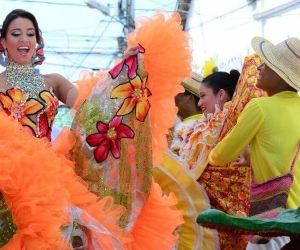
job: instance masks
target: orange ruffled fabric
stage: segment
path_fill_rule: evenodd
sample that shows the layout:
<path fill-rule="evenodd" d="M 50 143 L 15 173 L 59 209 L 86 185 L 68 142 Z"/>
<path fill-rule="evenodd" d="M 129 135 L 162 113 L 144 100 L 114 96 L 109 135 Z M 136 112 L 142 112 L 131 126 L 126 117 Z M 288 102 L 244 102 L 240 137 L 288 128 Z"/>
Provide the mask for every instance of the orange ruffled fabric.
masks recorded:
<path fill-rule="evenodd" d="M 110 234 L 105 233 L 98 237 L 99 245 L 105 245 L 113 247 L 115 239 L 123 243 L 127 243 L 132 239 L 124 237 L 125 231 L 115 224 L 126 210 L 124 207 L 114 204 L 113 198 L 108 196 L 101 200 L 87 189 L 85 182 L 79 177 L 75 173 L 73 169 L 73 162 L 68 160 L 64 155 L 62 151 L 55 151 L 51 149 L 50 141 L 43 139 L 39 139 L 34 137 L 23 129 L 21 125 L 10 117 L 9 118 L 1 108 L 0 115 L 1 122 L 0 147 L 1 166 L 0 173 L 0 189 L 9 208 L 12 214 L 14 222 L 17 227 L 17 232 L 9 242 L 1 249 L 8 250 L 17 250 L 24 249 L 29 250 L 72 249 L 68 242 L 64 239 L 60 231 L 64 225 L 71 221 L 68 209 L 71 204 L 79 207 L 99 222 Z"/>
<path fill-rule="evenodd" d="M 156 183 L 152 180 L 151 190 L 146 202 L 132 231 L 132 236 L 134 237 L 134 241 L 132 244 L 132 249 L 137 250 L 146 250 L 167 249 L 172 249 L 176 244 L 178 236 L 172 234 L 179 225 L 184 223 L 182 212 L 176 209 L 177 200 L 174 194 L 170 192 L 169 196 L 163 195 L 161 187 Z"/>
<path fill-rule="evenodd" d="M 176 208 L 177 200 L 174 194 L 164 195 L 160 186 L 152 180 L 150 192 L 146 202 L 139 216 L 135 225 L 122 240 L 125 249 L 142 250 L 156 250 L 159 244 L 160 249 L 170 249 L 175 246 L 179 236 L 173 234 L 177 227 L 184 223 L 183 216 L 183 212 Z M 72 147 L 73 139 L 72 132 L 65 128 L 56 139 L 53 146 L 57 151 L 66 152 Z M 109 199 L 106 196 L 103 200 Z M 97 213 L 95 210 L 92 214 Z M 115 214 L 112 218 L 116 218 Z M 111 198 L 110 202 L 112 202 Z M 113 204 L 111 204 L 112 208 Z"/>
<path fill-rule="evenodd" d="M 191 69 L 192 55 L 190 45 L 190 37 L 182 30 L 180 14 L 176 12 L 171 15 L 162 12 L 158 12 L 151 18 L 143 17 L 137 18 L 135 24 L 136 30 L 128 35 L 128 43 L 130 47 L 140 44 L 145 50 L 143 57 L 144 67 L 149 74 L 148 83 L 148 87 L 153 95 L 149 97 L 151 107 L 150 112 L 150 118 L 153 137 L 153 144 L 152 142 L 154 164 L 157 165 L 163 161 L 162 153 L 168 149 L 168 144 L 166 138 L 169 128 L 173 127 L 177 111 L 175 104 L 174 98 L 178 93 L 183 92 L 183 88 L 181 84 L 182 79 L 186 77 L 191 77 L 192 70 Z"/>
<path fill-rule="evenodd" d="M 99 197 L 92 193 L 87 192 L 88 186 L 82 179 L 80 176 L 76 176 L 77 181 L 75 184 L 73 179 L 66 180 L 65 184 L 67 188 L 72 195 L 70 199 L 71 203 L 81 208 L 99 222 L 109 231 L 112 233 L 112 238 L 111 235 L 102 234 L 99 236 L 100 242 L 97 243 L 102 246 L 104 241 L 106 246 L 112 248 L 114 245 L 115 238 L 123 244 L 131 243 L 132 237 L 127 234 L 125 238 L 126 231 L 123 229 L 116 225 L 122 215 L 126 213 L 126 208 L 122 206 L 115 204 L 114 200 L 111 196 L 107 196 L 100 200 L 99 201 Z M 70 149 L 74 146 L 76 138 L 73 132 L 66 127 L 64 127 L 58 136 L 52 144 L 52 149 L 58 153 L 62 155 L 66 155 Z M 95 232 L 89 232 L 97 239 L 97 230 L 93 231 Z M 89 250 L 96 249 L 91 244 Z M 88 216 L 84 216 L 86 222 L 88 220 Z M 73 166 L 73 162 L 70 162 L 66 164 L 70 164 L 71 163 Z"/>
<path fill-rule="evenodd" d="M 71 115 L 74 116 L 75 112 L 80 108 L 83 103 L 89 96 L 93 88 L 97 83 L 101 77 L 105 77 L 108 73 L 106 71 L 92 72 L 85 70 L 84 70 L 80 72 L 78 81 L 74 81 L 74 83 L 78 90 L 78 94 L 75 102 L 73 106 L 73 111 L 72 109 Z"/>
<path fill-rule="evenodd" d="M 54 154 L 48 154 L 49 150 L 49 144 L 46 140 L 34 138 L 31 134 L 23 131 L 21 125 L 6 115 L 1 108 L 0 115 L 1 122 L 0 127 L 1 132 L 0 137 L 0 156 L 1 160 L 0 177 L 0 189 L 9 208 L 13 216 L 13 220 L 17 227 L 17 232 L 9 242 L 1 249 L 6 250 L 15 250 L 26 249 L 30 250 L 71 249 L 67 242 L 63 239 L 60 230 L 61 226 L 67 223 L 70 219 L 68 215 L 68 210 L 69 192 L 64 188 L 61 179 L 59 168 L 63 166 L 62 164 L 53 164 L 52 157 L 55 158 Z"/>

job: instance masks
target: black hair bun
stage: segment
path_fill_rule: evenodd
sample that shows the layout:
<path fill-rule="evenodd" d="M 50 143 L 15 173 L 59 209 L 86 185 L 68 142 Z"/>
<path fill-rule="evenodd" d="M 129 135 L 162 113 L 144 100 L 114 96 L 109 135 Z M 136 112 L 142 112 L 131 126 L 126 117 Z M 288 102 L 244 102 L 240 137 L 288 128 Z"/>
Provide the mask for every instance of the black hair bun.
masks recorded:
<path fill-rule="evenodd" d="M 233 77 L 235 84 L 237 83 L 240 76 L 240 72 L 238 70 L 234 69 L 233 69 L 230 71 L 230 75 Z"/>

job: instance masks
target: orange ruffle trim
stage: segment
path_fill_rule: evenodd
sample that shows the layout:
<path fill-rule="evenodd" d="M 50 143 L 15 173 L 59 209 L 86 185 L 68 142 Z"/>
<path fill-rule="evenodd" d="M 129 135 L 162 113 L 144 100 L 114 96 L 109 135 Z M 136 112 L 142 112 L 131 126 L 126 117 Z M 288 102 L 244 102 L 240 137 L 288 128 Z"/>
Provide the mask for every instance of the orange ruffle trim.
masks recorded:
<path fill-rule="evenodd" d="M 152 94 L 149 99 L 151 107 L 150 110 L 151 130 L 153 137 L 153 141 L 152 145 L 154 164 L 156 165 L 163 161 L 163 152 L 167 150 L 168 146 L 166 136 L 169 130 L 174 124 L 177 111 L 175 104 L 175 96 L 179 93 L 184 91 L 181 82 L 183 78 L 191 76 L 191 66 L 192 58 L 188 35 L 182 30 L 180 14 L 176 13 L 169 15 L 158 11 L 152 18 L 141 17 L 136 20 L 136 30 L 128 36 L 128 42 L 130 47 L 140 44 L 146 51 L 142 55 L 144 67 L 148 74 L 148 87 Z M 151 188 L 149 196 L 133 228 L 128 234 L 126 239 L 133 238 L 133 242 L 124 243 L 125 249 L 155 249 L 159 246 L 160 249 L 170 249 L 175 246 L 178 239 L 173 233 L 177 227 L 184 223 L 182 213 L 176 207 L 177 201 L 173 193 L 168 196 L 163 195 L 162 191 L 158 184 L 153 182 Z M 80 80 L 75 83 L 84 88 L 79 90 L 81 93 L 76 103 L 77 109 L 84 99 L 88 99 L 90 91 L 101 77 L 97 76 L 93 73 L 84 71 L 80 76 Z"/>
<path fill-rule="evenodd" d="M 12 214 L 14 223 L 17 227 L 17 231 L 13 237 L 2 249 L 7 250 L 33 249 L 38 250 L 73 249 L 61 234 L 62 227 L 71 221 L 68 209 L 71 204 L 77 206 L 85 211 L 95 219 L 110 232 L 114 234 L 112 238 L 116 238 L 123 243 L 127 243 L 130 239 L 124 237 L 124 230 L 116 225 L 116 223 L 125 211 L 124 207 L 115 204 L 112 198 L 108 196 L 101 200 L 95 195 L 89 192 L 85 184 L 81 178 L 76 175 L 73 169 L 73 163 L 66 158 L 60 150 L 54 151 L 47 139 L 39 139 L 34 137 L 23 129 L 21 125 L 8 115 L 1 108 L 0 113 L 1 124 L 0 145 L 1 168 L 0 171 L 0 190 L 4 197 L 6 203 Z M 99 245 L 104 238 L 99 237 Z"/>
<path fill-rule="evenodd" d="M 49 144 L 46 140 L 34 138 L 31 134 L 24 132 L 20 124 L 6 115 L 1 108 L 0 115 L 1 122 L 0 125 L 1 132 L 0 137 L 0 155 L 1 159 L 0 178 L 0 189 L 9 208 L 13 216 L 13 220 L 17 227 L 17 232 L 9 242 L 1 249 L 8 250 L 33 249 L 41 250 L 44 249 L 71 249 L 60 233 L 60 227 L 69 221 L 68 210 L 69 192 L 63 188 L 63 183 L 59 174 L 62 164 L 54 164 L 55 158 L 53 154 L 48 154 L 49 148 Z"/>
<path fill-rule="evenodd" d="M 161 187 L 153 181 L 152 182 L 149 195 L 143 208 L 133 228 L 127 233 L 125 238 L 120 237 L 121 233 L 117 233 L 122 240 L 125 249 L 140 250 L 156 250 L 159 244 L 160 249 L 170 249 L 175 246 L 179 236 L 173 234 L 177 227 L 184 223 L 183 216 L 183 212 L 176 208 L 177 200 L 173 192 L 168 195 L 163 194 Z M 60 133 L 56 140 L 52 144 L 54 149 L 62 153 L 68 151 L 72 146 L 73 142 L 72 132 L 65 127 Z M 103 200 L 109 199 L 106 196 Z M 92 214 L 96 213 L 98 211 L 94 211 Z M 112 217 L 116 219 L 116 216 Z"/>
<path fill-rule="evenodd" d="M 179 225 L 184 223 L 182 212 L 176 209 L 177 200 L 174 194 L 170 192 L 169 196 L 163 195 L 161 187 L 153 181 L 152 182 L 150 193 L 138 219 L 131 233 L 133 235 L 134 241 L 132 244 L 132 249 L 137 250 L 146 250 L 167 249 L 171 249 L 175 246 L 178 239 L 178 235 L 172 234 Z"/>
<path fill-rule="evenodd" d="M 71 112 L 71 115 L 74 116 L 75 112 L 80 108 L 83 103 L 90 95 L 93 88 L 98 82 L 101 77 L 106 77 L 107 75 L 107 71 L 89 72 L 91 71 L 84 70 L 80 72 L 78 81 L 74 81 L 74 83 L 78 90 L 78 95 L 76 99 L 75 103 Z"/>
<path fill-rule="evenodd" d="M 150 118 L 153 137 L 153 154 L 154 164 L 157 165 L 163 161 L 162 153 L 169 149 L 166 138 L 169 128 L 173 127 L 177 111 L 174 98 L 178 93 L 183 92 L 183 88 L 181 84 L 182 79 L 186 77 L 191 77 L 192 70 L 191 69 L 192 55 L 190 45 L 190 38 L 183 30 L 181 24 L 181 19 L 179 13 L 175 12 L 171 15 L 162 12 L 158 12 L 152 18 L 144 17 L 137 18 L 135 24 L 136 30 L 128 35 L 128 43 L 130 47 L 140 44 L 145 50 L 143 57 L 144 67 L 149 74 L 148 83 L 148 87 L 153 95 L 149 97 L 151 107 L 150 112 Z"/>

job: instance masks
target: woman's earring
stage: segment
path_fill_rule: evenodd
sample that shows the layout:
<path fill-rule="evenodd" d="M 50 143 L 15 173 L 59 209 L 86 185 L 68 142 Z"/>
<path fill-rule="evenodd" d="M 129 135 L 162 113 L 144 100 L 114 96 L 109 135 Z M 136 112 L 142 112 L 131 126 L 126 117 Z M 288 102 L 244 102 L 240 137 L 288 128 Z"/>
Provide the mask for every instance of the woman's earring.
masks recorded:
<path fill-rule="evenodd" d="M 217 102 L 215 104 L 215 112 L 218 110 L 220 110 L 219 100 L 217 100 Z"/>
<path fill-rule="evenodd" d="M 4 55 L 4 59 L 3 64 L 1 63 L 2 66 L 6 67 L 8 63 L 9 59 L 8 51 L 7 48 L 5 48 L 3 53 Z"/>
<path fill-rule="evenodd" d="M 31 59 L 31 64 L 34 64 L 37 56 L 36 53 L 36 51 L 35 51 Z"/>
<path fill-rule="evenodd" d="M 8 52 L 7 48 L 5 48 L 4 53 L 5 57 L 8 58 Z"/>

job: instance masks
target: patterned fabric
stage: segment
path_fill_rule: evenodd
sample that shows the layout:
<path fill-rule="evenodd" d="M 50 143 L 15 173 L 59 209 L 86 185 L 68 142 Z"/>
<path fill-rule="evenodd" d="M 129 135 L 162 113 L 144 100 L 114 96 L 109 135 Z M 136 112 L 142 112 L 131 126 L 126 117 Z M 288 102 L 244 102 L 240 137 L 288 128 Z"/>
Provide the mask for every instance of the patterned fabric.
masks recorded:
<path fill-rule="evenodd" d="M 202 119 L 189 121 L 188 123 L 181 123 L 177 124 L 174 128 L 174 137 L 170 149 L 188 162 L 190 170 L 194 173 L 197 178 L 199 177 L 202 171 L 207 165 L 207 157 L 210 151 L 213 147 L 218 139 L 228 111 L 228 107 L 230 106 L 230 101 L 224 105 L 223 111 L 216 104 L 216 110 L 214 114 L 208 114 L 208 117 L 203 116 Z"/>
<path fill-rule="evenodd" d="M 214 166 L 208 165 L 208 155 L 213 148 L 233 127 L 236 123 L 239 115 L 249 101 L 253 98 L 265 96 L 265 92 L 255 87 L 258 72 L 257 67 L 261 62 L 259 58 L 255 55 L 250 55 L 245 58 L 243 69 L 231 102 L 226 103 L 222 111 L 217 106 L 215 113 L 196 121 L 192 121 L 185 124 L 181 124 L 174 128 L 174 133 L 171 137 L 173 140 L 170 149 L 176 154 L 187 161 L 189 169 L 197 180 L 205 190 L 212 208 L 217 208 L 230 214 L 241 216 L 247 216 L 249 209 L 250 173 L 250 166 L 235 166 L 231 163 L 224 166 Z M 225 233 L 219 233 L 220 249 L 245 249 L 248 240 L 244 237 Z"/>
<path fill-rule="evenodd" d="M 12 238 L 15 233 L 17 229 L 17 228 L 13 221 L 12 215 L 6 203 L 2 194 L 1 192 L 0 194 L 0 247 L 2 247 L 8 242 L 10 238 Z"/>
<path fill-rule="evenodd" d="M 7 89 L 6 93 L 0 93 L 0 102 L 3 108 L 8 115 L 12 115 L 14 119 L 20 122 L 22 126 L 28 129 L 35 137 L 40 138 L 45 137 L 51 140 L 51 130 L 54 119 L 57 112 L 59 101 L 51 90 L 42 90 L 39 94 L 39 99 L 34 98 L 30 98 L 24 91 L 18 88 Z"/>
<path fill-rule="evenodd" d="M 249 204 L 250 181 L 250 166 L 233 166 L 232 162 L 224 166 L 215 166 L 207 165 L 203 171 L 198 181 L 204 188 L 210 200 L 212 208 L 217 208 L 229 214 L 241 216 L 247 216 L 248 214 L 250 203 Z M 228 110 L 227 115 L 216 143 L 220 141 L 229 133 L 236 123 L 239 115 L 249 101 L 253 98 L 264 96 L 267 95 L 261 90 L 256 88 L 255 86 L 258 73 L 257 67 L 261 62 L 259 58 L 256 55 L 246 56 L 239 81 L 238 81 L 236 89 L 229 107 L 227 107 Z M 244 249 L 248 240 L 244 237 L 221 232 L 219 235 L 220 237 L 220 249 Z"/>
<path fill-rule="evenodd" d="M 234 215 L 245 216 L 248 214 L 249 206 L 249 202 L 248 198 L 249 194 L 250 176 L 250 170 L 249 166 L 234 166 L 231 162 L 225 166 L 214 166 L 208 165 L 203 172 L 198 181 L 203 185 L 212 201 L 218 205 L 215 206 L 224 211 Z M 234 126 L 240 113 L 249 101 L 253 98 L 265 96 L 265 93 L 261 90 L 255 87 L 257 74 L 258 74 L 257 67 L 260 63 L 260 59 L 256 55 L 252 55 L 246 57 L 239 81 L 238 81 L 237 86 L 230 105 L 227 115 L 219 136 L 217 142 L 221 141 L 230 131 Z"/>
<path fill-rule="evenodd" d="M 279 212 L 286 208 L 288 195 L 294 178 L 294 173 L 293 173 L 295 162 L 298 156 L 300 149 L 300 144 L 299 144 L 295 155 L 291 165 L 290 171 L 286 174 L 280 175 L 267 181 L 262 183 L 258 183 L 254 181 L 254 177 L 251 183 L 250 196 L 250 202 L 251 204 L 249 214 L 251 216 L 255 216 L 261 218 L 273 218 L 277 216 Z M 268 241 L 267 239 L 257 236 L 253 236 L 252 243 L 258 243 L 262 242 L 264 243 Z"/>
<path fill-rule="evenodd" d="M 0 93 L 0 102 L 5 112 L 16 120 L 21 123 L 21 125 L 29 131 L 36 137 L 40 138 L 45 137 L 51 140 L 51 127 L 57 111 L 58 105 L 58 100 L 51 90 L 44 90 L 39 93 L 40 101 L 34 98 L 30 98 L 25 92 L 18 88 L 7 89 L 6 93 Z M 1 193 L 0 194 L 0 247 L 4 246 L 15 233 L 17 228 L 13 221 L 11 213 Z"/>

